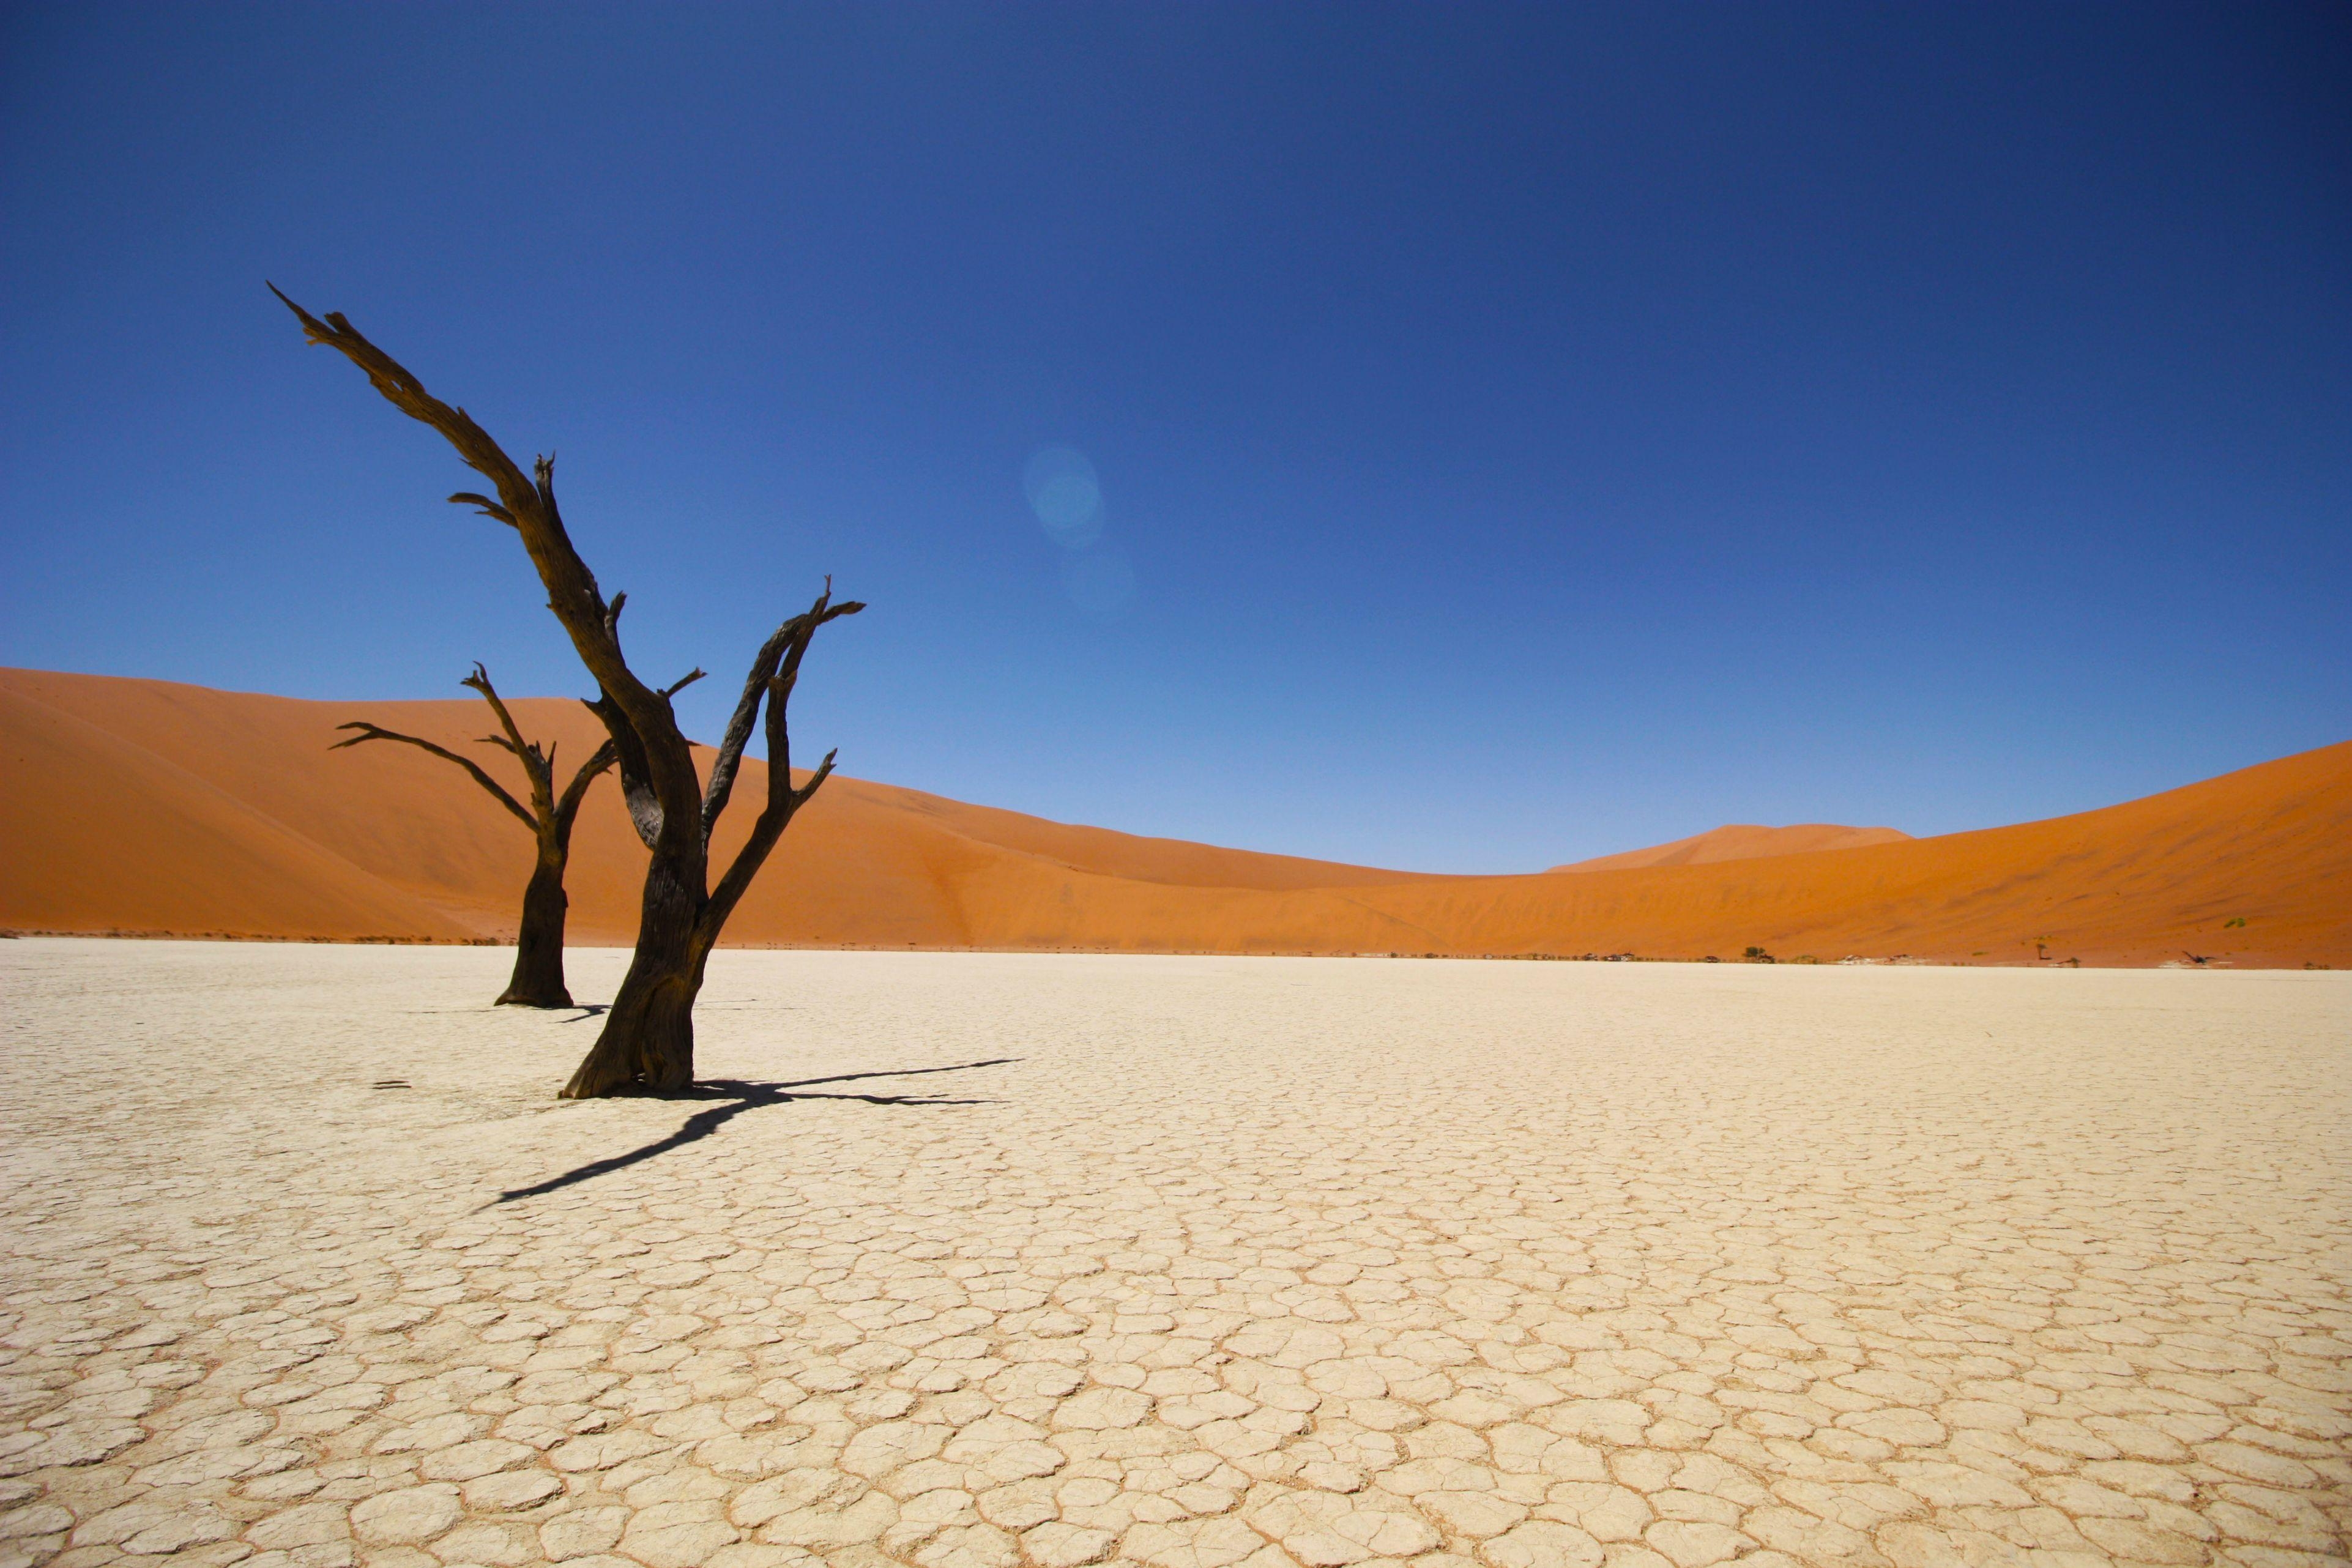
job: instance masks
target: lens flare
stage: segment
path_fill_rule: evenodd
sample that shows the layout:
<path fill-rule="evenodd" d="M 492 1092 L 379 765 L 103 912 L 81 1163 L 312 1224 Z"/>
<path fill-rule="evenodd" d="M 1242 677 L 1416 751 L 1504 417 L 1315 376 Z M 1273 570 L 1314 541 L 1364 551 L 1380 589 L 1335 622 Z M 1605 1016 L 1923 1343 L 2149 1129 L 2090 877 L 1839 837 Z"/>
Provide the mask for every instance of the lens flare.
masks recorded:
<path fill-rule="evenodd" d="M 1067 549 L 1084 549 L 1100 538 L 1103 524 L 1101 487 L 1095 467 L 1084 455 L 1068 446 L 1050 445 L 1037 450 L 1025 464 L 1023 476 L 1024 491 L 1032 509 L 1049 536 Z"/>

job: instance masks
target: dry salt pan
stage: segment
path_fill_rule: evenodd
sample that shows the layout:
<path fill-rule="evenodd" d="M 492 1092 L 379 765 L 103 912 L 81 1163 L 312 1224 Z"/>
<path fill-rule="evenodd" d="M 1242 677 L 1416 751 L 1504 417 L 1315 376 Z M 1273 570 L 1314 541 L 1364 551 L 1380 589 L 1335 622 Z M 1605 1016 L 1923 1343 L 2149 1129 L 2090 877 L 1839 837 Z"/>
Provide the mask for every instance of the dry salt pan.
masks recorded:
<path fill-rule="evenodd" d="M 2352 1244 L 2352 975 L 721 952 L 704 998 L 697 1098 L 556 1103 L 595 1019 L 486 1008 L 508 959 L 500 951 L 24 941 L 0 950 L 8 1093 L 0 1107 L 0 1562 L 702 1563 L 1339 1565 L 1412 1559 L 1431 1568 L 2041 1561 L 2296 1565 L 2343 1560 L 2352 1512 L 2352 1314 L 2342 1262 Z M 574 951 L 574 995 L 608 997 L 625 955 Z"/>

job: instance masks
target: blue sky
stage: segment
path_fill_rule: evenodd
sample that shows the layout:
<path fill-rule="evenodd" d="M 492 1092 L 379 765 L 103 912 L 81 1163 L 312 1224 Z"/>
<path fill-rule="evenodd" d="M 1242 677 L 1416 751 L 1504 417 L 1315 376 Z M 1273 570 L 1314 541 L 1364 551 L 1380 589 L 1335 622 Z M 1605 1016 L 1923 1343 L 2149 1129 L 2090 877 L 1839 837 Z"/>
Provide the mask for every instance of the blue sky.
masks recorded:
<path fill-rule="evenodd" d="M 761 636 L 832 574 L 873 610 L 826 632 L 795 699 L 795 737 L 853 773 L 1072 821 L 1420 870 L 1519 871 L 1739 821 L 1840 821 L 1940 832 L 2095 807 L 2352 734 L 2352 15 L 2340 6 L 1666 5 L 117 6 L 75 4 L 0 13 L 0 662 L 330 698 L 446 696 L 476 657 L 512 693 L 587 691 L 511 533 L 438 499 L 468 481 L 446 449 L 299 332 L 261 283 L 345 313 L 521 456 L 553 446 L 569 522 L 606 588 L 629 591 L 632 658 L 650 675 L 711 670 L 680 706 L 709 735 Z"/>

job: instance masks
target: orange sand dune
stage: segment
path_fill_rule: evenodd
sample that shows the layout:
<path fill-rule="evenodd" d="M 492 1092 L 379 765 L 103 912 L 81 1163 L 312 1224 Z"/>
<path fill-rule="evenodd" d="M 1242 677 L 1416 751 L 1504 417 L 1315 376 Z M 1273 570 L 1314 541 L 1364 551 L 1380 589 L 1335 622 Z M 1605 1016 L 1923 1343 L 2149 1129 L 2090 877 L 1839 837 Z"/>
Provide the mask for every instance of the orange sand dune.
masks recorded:
<path fill-rule="evenodd" d="M 1651 866 L 1698 864 L 1909 841 L 1911 835 L 1887 827 L 1859 828 L 1815 823 L 1777 828 L 1748 824 L 1728 824 L 1689 838 L 1549 868 L 1552 873 L 1587 873 Z"/>
<path fill-rule="evenodd" d="M 1506 877 L 1429 876 L 1240 852 L 1055 823 L 837 776 L 797 822 L 729 928 L 735 943 L 1265 952 L 1732 956 L 1758 945 L 1785 958 L 1906 956 L 1952 961 L 2155 963 L 2193 953 L 2244 966 L 2352 961 L 2352 747 L 2347 742 L 2095 812 L 1978 832 L 1764 855 Z M 337 722 L 360 716 L 457 747 L 488 728 L 478 701 L 319 704 L 155 682 L 0 670 L 0 924 L 18 929 L 434 940 L 509 938 L 530 850 L 526 833 L 456 768 L 409 748 L 382 745 L 331 753 Z M 608 780 L 598 782 L 578 830 L 571 883 L 575 939 L 624 943 L 633 935 L 642 855 Z M 599 731 L 576 703 L 532 698 L 514 705 L 528 732 L 559 741 L 558 768 L 588 754 Z M 740 842 L 766 777 L 749 764 L 721 855 Z"/>
<path fill-rule="evenodd" d="M 520 770 L 478 740 L 494 722 L 479 700 L 315 703 L 159 682 L 0 669 L 0 752 L 9 769 L 0 794 L 0 925 L 42 930 L 124 930 L 290 936 L 510 937 L 531 848 L 526 831 L 456 768 L 409 747 L 380 743 L 338 752 L 336 725 L 358 716 L 472 754 L 520 792 Z M 836 774 L 798 821 L 730 927 L 738 941 L 995 946 L 995 928 L 968 919 L 956 889 L 1000 859 L 1139 883 L 1277 891 L 1416 880 L 1414 875 L 1064 825 Z M 585 942 L 630 940 L 644 858 L 608 779 L 596 783 L 577 828 L 571 876 L 572 934 Z M 510 705 L 530 737 L 552 740 L 562 776 L 601 741 L 601 726 L 574 701 L 520 698 Z M 719 838 L 723 855 L 739 846 L 767 785 L 764 764 L 748 761 Z M 245 832 L 181 833 L 180 816 L 240 807 Z M 264 872 L 247 864 L 274 849 L 284 867 Z M 123 836 L 121 823 L 159 823 Z"/>

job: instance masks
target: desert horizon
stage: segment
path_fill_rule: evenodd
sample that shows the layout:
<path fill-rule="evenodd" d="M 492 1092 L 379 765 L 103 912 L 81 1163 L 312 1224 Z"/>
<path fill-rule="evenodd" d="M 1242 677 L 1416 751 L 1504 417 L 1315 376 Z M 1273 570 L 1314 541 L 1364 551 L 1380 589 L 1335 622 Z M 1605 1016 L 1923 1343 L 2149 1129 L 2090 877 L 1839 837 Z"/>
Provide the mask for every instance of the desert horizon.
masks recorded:
<path fill-rule="evenodd" d="M 819 794 L 725 936 L 732 946 L 1734 960 L 1758 946 L 1777 960 L 2291 967 L 2352 965 L 2352 742 L 2346 742 L 2085 813 L 1924 839 L 1886 828 L 1728 826 L 1680 841 L 1517 875 L 1445 876 L 1286 857 L 1071 825 L 837 774 Z M 0 863 L 0 925 L 19 931 L 348 941 L 511 942 L 516 899 L 530 865 L 530 838 L 444 762 L 394 748 L 333 752 L 338 725 L 363 715 L 464 749 L 483 727 L 479 706 L 465 701 L 319 702 L 117 677 L 0 669 L 0 742 L 12 764 Z M 572 941 L 583 946 L 631 941 L 642 858 L 606 781 L 583 809 L 570 878 Z M 598 744 L 593 716 L 563 698 L 515 698 L 525 728 L 577 758 Z M 765 765 L 746 759 L 746 788 L 760 789 Z"/>

